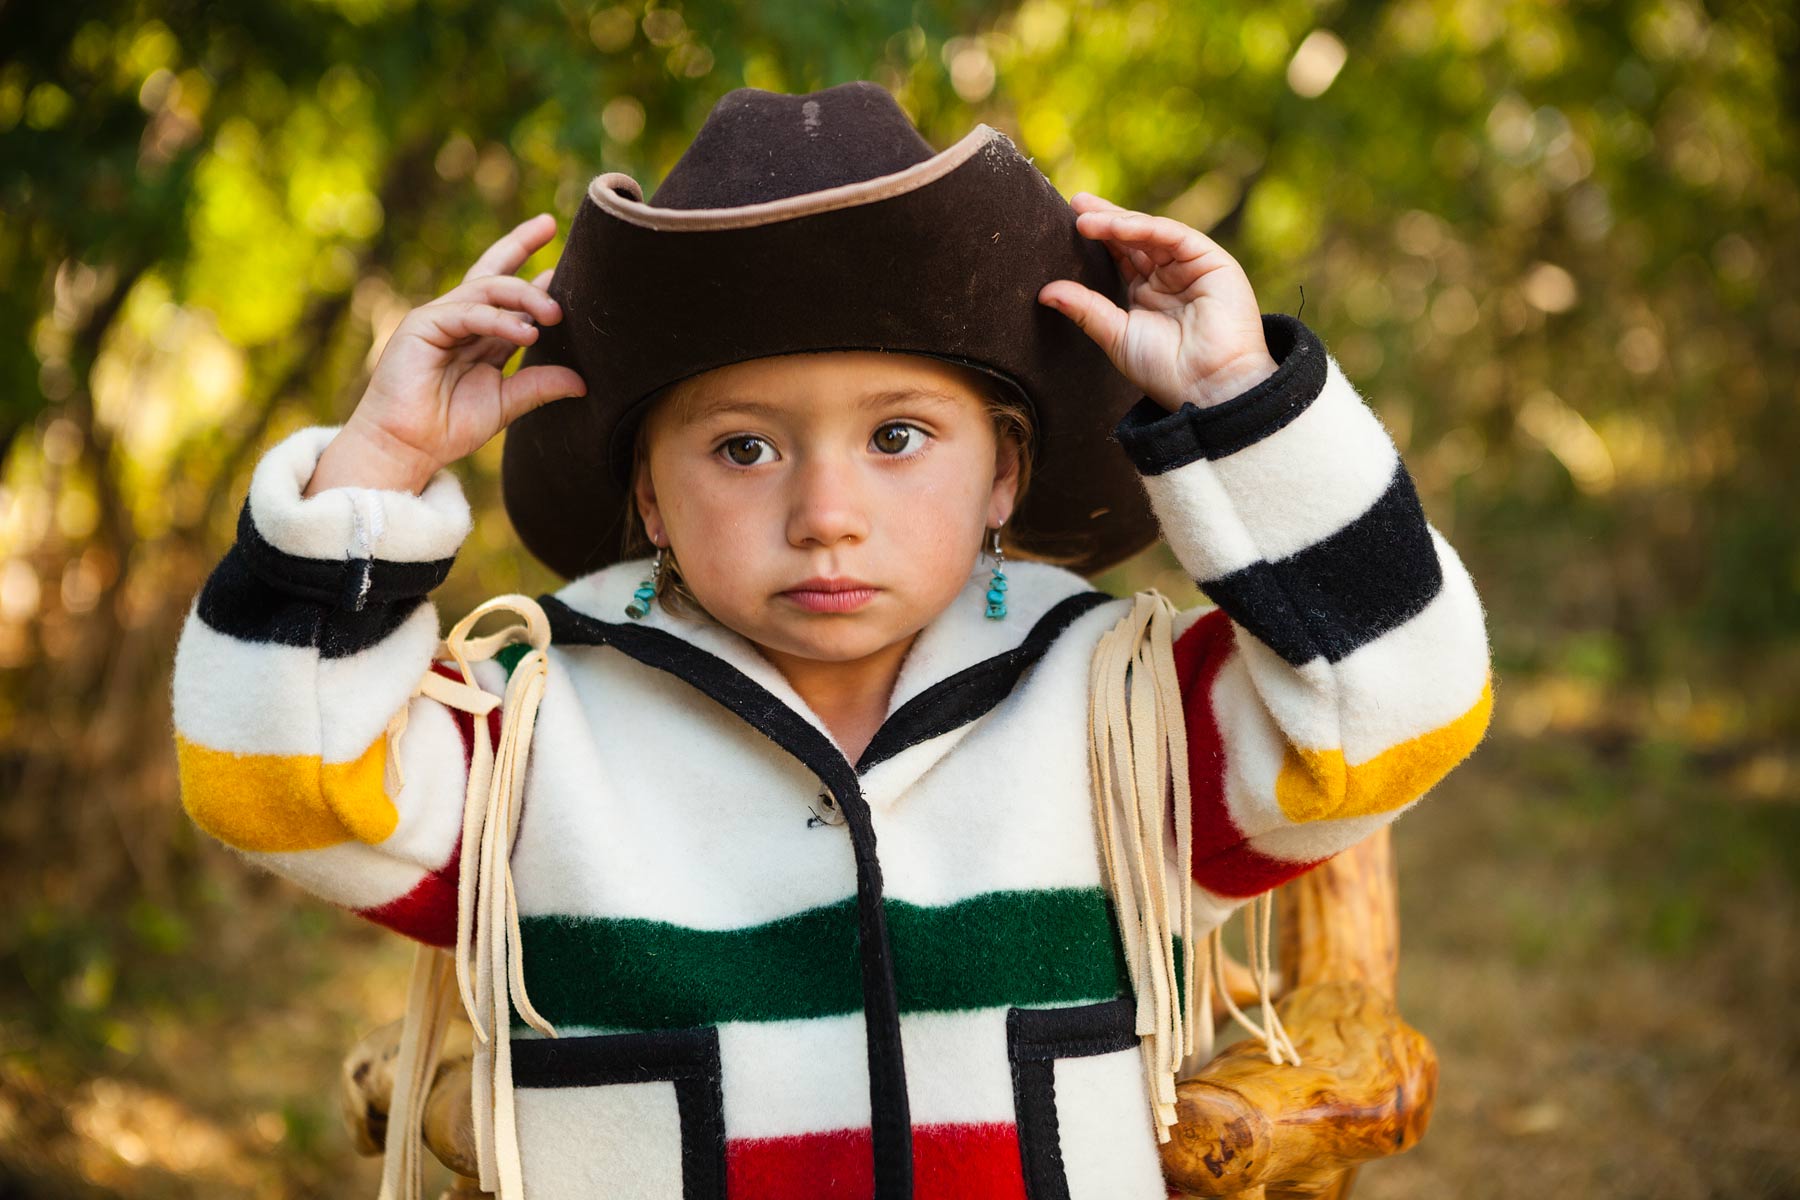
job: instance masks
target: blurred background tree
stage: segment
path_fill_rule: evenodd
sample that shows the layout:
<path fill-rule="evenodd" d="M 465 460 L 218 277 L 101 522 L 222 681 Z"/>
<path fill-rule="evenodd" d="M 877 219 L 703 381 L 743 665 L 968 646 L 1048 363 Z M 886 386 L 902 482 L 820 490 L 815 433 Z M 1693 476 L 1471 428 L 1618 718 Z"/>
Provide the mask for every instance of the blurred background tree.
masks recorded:
<path fill-rule="evenodd" d="M 329 1091 L 337 1056 L 364 1027 L 398 1012 L 407 947 L 249 871 L 190 826 L 177 801 L 166 678 L 181 617 L 229 538 L 256 456 L 295 427 L 346 418 L 387 335 L 406 310 L 449 289 L 494 236 L 540 210 L 567 226 L 592 175 L 623 170 L 654 188 L 718 97 L 737 85 L 798 92 L 865 77 L 889 87 L 938 147 L 982 120 L 1008 131 L 1065 195 L 1081 188 L 1206 229 L 1246 265 L 1264 310 L 1300 313 L 1391 426 L 1433 517 L 1469 562 L 1487 601 L 1500 674 L 1496 728 L 1487 748 L 1398 830 L 1407 931 L 1402 1004 L 1446 1056 L 1437 1124 L 1416 1153 L 1366 1171 L 1361 1195 L 1793 1195 L 1800 1186 L 1793 924 L 1800 881 L 1800 680 L 1799 398 L 1800 26 L 1790 6 L 1733 0 L 1426 0 L 1090 3 L 1086 0 L 467 4 L 464 0 L 282 0 L 260 5 L 95 2 L 0 6 L 0 858 L 0 1195 L 287 1196 L 373 1191 L 373 1165 L 352 1160 Z M 459 468 L 479 517 L 439 611 L 559 583 L 516 546 L 498 498 L 499 438 Z M 1099 581 L 1198 598 L 1160 549 Z M 560 238 L 521 273 L 554 264 Z"/>

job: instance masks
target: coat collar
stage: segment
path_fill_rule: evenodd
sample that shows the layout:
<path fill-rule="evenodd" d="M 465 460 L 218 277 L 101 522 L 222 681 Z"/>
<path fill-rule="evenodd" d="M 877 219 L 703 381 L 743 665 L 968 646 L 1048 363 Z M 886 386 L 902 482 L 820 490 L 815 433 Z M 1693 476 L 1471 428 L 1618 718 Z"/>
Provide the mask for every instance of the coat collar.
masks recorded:
<path fill-rule="evenodd" d="M 1082 576 L 1055 565 L 1026 561 L 1008 563 L 1008 616 L 998 621 L 984 616 L 989 569 L 975 570 L 949 607 L 922 630 L 903 661 L 882 726 L 853 768 L 821 719 L 753 643 L 713 620 L 678 617 L 658 603 L 641 620 L 631 621 L 623 612 L 638 584 L 650 574 L 648 557 L 621 562 L 574 580 L 546 599 L 555 641 L 567 644 L 606 644 L 694 683 L 799 757 L 828 781 L 852 779 L 872 805 L 888 805 L 966 734 L 978 718 L 993 708 L 1071 620 L 1110 597 L 1093 589 Z"/>

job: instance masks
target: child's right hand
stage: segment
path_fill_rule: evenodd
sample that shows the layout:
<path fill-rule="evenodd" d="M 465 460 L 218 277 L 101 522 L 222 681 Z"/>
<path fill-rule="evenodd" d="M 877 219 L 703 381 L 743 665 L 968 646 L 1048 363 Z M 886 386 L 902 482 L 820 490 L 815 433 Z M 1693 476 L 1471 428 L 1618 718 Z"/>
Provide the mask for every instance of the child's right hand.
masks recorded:
<path fill-rule="evenodd" d="M 322 454 L 303 494 L 309 496 L 334 486 L 356 486 L 421 492 L 437 470 L 474 452 L 520 415 L 557 398 L 585 394 L 585 381 L 571 368 L 540 364 L 504 376 L 501 369 L 519 346 L 533 344 L 539 334 L 526 315 L 547 326 L 563 319 L 559 305 L 546 292 L 553 270 L 527 282 L 512 273 L 555 234 L 556 219 L 545 212 L 521 224 L 490 246 L 451 291 L 409 312 L 390 337 L 357 408 Z"/>

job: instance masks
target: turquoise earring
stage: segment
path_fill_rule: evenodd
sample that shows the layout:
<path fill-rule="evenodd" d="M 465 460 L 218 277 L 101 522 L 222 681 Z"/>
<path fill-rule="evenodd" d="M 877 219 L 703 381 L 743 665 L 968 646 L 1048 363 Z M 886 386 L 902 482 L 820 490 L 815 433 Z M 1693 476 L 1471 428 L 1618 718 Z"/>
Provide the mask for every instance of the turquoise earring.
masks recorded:
<path fill-rule="evenodd" d="M 625 613 L 633 619 L 641 619 L 648 614 L 650 604 L 654 598 L 663 574 L 664 549 L 659 546 L 653 559 L 650 577 L 644 580 L 635 591 L 632 601 L 625 606 Z"/>
<path fill-rule="evenodd" d="M 1004 552 L 1000 544 L 999 526 L 990 529 L 991 541 L 989 552 L 995 562 L 986 597 L 986 616 L 991 619 L 1002 619 L 1007 615 L 1006 602 L 1007 579 L 1002 569 L 1004 558 Z"/>

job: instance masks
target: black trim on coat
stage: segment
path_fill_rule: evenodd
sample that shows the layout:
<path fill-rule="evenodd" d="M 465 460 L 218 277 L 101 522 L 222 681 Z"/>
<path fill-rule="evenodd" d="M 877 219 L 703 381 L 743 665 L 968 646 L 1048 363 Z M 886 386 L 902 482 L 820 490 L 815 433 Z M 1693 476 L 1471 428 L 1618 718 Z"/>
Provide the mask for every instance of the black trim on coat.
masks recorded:
<path fill-rule="evenodd" d="M 1036 622 L 1023 641 L 1011 649 L 974 664 L 935 683 L 906 702 L 885 720 L 865 749 L 855 768 L 859 775 L 909 747 L 954 730 L 986 714 L 1009 694 L 1025 670 L 1037 661 L 1069 624 L 1095 607 L 1113 598 L 1102 591 L 1076 593 L 1057 603 Z"/>
<path fill-rule="evenodd" d="M 603 621 L 576 610 L 551 593 L 537 597 L 549 620 L 555 645 L 608 645 L 647 665 L 685 680 L 736 714 L 815 773 L 837 799 L 850 833 L 858 880 L 859 948 L 868 1054 L 877 1200 L 910 1200 L 912 1193 L 911 1127 L 892 954 L 882 900 L 883 886 L 872 819 L 860 785 L 860 773 L 912 744 L 954 730 L 992 710 L 1073 619 L 1112 597 L 1097 591 L 1067 596 L 1036 622 L 1021 644 L 970 666 L 933 685 L 895 711 L 875 734 L 855 768 L 825 734 L 728 661 L 667 631 L 629 623 Z"/>
<path fill-rule="evenodd" d="M 910 1200 L 912 1193 L 911 1125 L 891 949 L 882 897 L 882 880 L 871 816 L 854 769 L 827 736 L 729 662 L 664 630 L 599 620 L 577 611 L 553 595 L 537 597 L 549 619 L 554 644 L 609 645 L 640 662 L 687 681 L 736 714 L 816 773 L 831 791 L 847 821 L 857 875 L 859 955 L 867 1040 L 876 1200 Z"/>
<path fill-rule="evenodd" d="M 1276 563 L 1259 562 L 1200 586 L 1223 610 L 1287 662 L 1297 666 L 1321 656 L 1333 664 L 1421 611 L 1441 592 L 1443 571 L 1410 476 L 1399 463 L 1390 484 L 1368 509 L 1338 531 Z"/>
<path fill-rule="evenodd" d="M 359 611 L 427 594 L 444 581 L 451 569 L 455 555 L 431 561 L 404 561 L 362 558 L 330 559 L 299 556 L 279 549 L 259 532 L 251 512 L 250 500 L 246 497 L 237 522 L 237 544 L 247 568 L 263 581 L 290 594 L 349 611 Z"/>
<path fill-rule="evenodd" d="M 228 549 L 201 587 L 196 612 L 203 623 L 215 631 L 241 641 L 307 648 L 316 647 L 322 658 L 331 659 L 351 656 L 386 639 L 426 600 L 422 594 L 349 611 L 303 597 L 271 584 L 250 569 L 243 550 L 237 544 Z"/>
<path fill-rule="evenodd" d="M 1016 1126 L 1027 1200 L 1069 1200 L 1068 1182 L 1061 1152 L 1054 1077 L 1055 1059 L 1092 1056 L 1136 1048 L 1139 1040 L 1135 1030 L 1136 1000 L 1126 996 L 1092 1004 L 1051 1008 L 1009 1008 L 1006 1015 L 1007 1054 L 1013 1078 Z"/>
<path fill-rule="evenodd" d="M 673 1083 L 680 1125 L 682 1200 L 724 1200 L 726 1193 L 726 1133 L 724 1125 L 720 1041 L 716 1025 L 692 1029 L 539 1039 L 514 1039 L 511 1044 L 515 1088 L 569 1088 L 665 1081 Z"/>
<path fill-rule="evenodd" d="M 1297 318 L 1283 313 L 1264 313 L 1261 317 L 1265 342 L 1278 367 L 1275 373 L 1238 396 L 1204 409 L 1189 402 L 1172 412 L 1145 395 L 1115 425 L 1114 436 L 1139 471 L 1146 475 L 1162 474 L 1201 459 L 1215 460 L 1231 455 L 1280 430 L 1301 414 L 1321 394 L 1327 377 L 1326 354 L 1318 335 Z"/>

